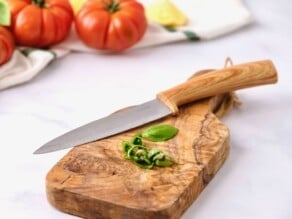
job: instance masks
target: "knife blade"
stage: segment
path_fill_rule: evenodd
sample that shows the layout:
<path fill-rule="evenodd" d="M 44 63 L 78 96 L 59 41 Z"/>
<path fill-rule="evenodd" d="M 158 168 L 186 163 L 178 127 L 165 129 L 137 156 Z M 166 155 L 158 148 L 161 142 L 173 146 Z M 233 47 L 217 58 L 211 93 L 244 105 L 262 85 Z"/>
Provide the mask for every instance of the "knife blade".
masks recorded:
<path fill-rule="evenodd" d="M 235 90 L 267 84 L 272 84 L 277 82 L 278 78 L 276 68 L 271 60 L 262 60 L 258 61 L 245 63 L 213 71 L 193 77 L 185 82 L 167 90 L 158 93 L 155 99 L 149 101 L 141 104 L 112 114 L 108 116 L 89 123 L 65 133 L 58 137 L 46 143 L 36 150 L 33 154 L 41 154 L 69 148 L 95 141 L 138 127 L 170 115 L 174 115 L 179 114 L 179 107 L 185 104 L 190 103 L 196 100 Z"/>

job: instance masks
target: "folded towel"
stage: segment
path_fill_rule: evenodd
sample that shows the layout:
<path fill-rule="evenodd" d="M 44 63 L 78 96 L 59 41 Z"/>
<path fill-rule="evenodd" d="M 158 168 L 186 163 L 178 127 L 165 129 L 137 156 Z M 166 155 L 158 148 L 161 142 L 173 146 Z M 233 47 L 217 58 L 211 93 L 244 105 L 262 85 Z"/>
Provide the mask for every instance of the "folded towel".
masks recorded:
<path fill-rule="evenodd" d="M 200 40 L 209 40 L 235 31 L 252 22 L 252 16 L 250 12 L 240 0 L 220 0 L 216 1 L 212 0 L 171 0 L 188 17 L 188 21 L 185 26 L 169 29 L 155 23 L 149 22 L 147 30 L 142 40 L 129 49 L 130 50 L 165 44 L 178 42 L 183 40 L 193 42 Z M 75 51 L 82 52 L 92 52 L 101 54 L 104 52 L 88 48 L 77 36 L 73 26 L 69 37 L 63 42 L 47 50 L 20 47 L 16 49 L 10 61 L 0 67 L 0 90 L 4 89 L 30 81 L 46 67 L 49 63 L 58 58 L 60 58 Z M 146 7 L 155 0 L 139 0 Z"/>

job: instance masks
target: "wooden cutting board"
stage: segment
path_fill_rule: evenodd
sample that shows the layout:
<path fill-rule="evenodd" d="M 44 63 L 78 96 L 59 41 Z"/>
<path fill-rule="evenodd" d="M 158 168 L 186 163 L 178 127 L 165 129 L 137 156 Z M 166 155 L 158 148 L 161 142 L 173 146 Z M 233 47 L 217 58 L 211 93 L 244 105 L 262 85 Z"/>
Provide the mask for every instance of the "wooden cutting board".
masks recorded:
<path fill-rule="evenodd" d="M 105 218 L 110 219 L 174 219 L 179 218 L 198 196 L 202 190 L 206 187 L 226 159 L 229 151 L 229 130 L 218 118 L 228 111 L 232 106 L 235 100 L 232 92 L 199 101 L 181 108 L 179 115 L 175 117 L 171 116 L 131 131 L 108 138 L 74 148 L 59 161 L 48 173 L 46 179 L 46 188 L 48 201 L 55 207 L 64 212 L 85 218 L 96 219 Z M 170 167 L 156 167 L 152 169 L 141 169 L 128 160 L 124 159 L 121 144 L 122 140 L 130 140 L 132 136 L 140 130 L 151 125 L 160 123 L 170 124 L 180 129 L 176 137 L 166 142 L 159 143 L 147 142 L 148 147 L 158 147 L 173 157 L 177 163 Z"/>

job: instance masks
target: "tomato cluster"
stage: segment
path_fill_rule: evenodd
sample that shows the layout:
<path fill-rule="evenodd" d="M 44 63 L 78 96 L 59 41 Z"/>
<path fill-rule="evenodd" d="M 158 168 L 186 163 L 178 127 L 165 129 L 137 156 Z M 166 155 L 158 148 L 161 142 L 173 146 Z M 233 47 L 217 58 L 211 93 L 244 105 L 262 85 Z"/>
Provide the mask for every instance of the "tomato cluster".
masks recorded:
<path fill-rule="evenodd" d="M 88 47 L 100 50 L 118 51 L 122 51 L 131 47 L 142 39 L 147 27 L 147 22 L 143 5 L 135 0 L 88 0 L 75 16 L 69 0 L 6 0 L 11 16 L 11 23 L 8 29 L 0 26 L 0 65 L 8 61 L 12 55 L 15 45 L 38 48 L 47 48 L 57 44 L 65 40 L 70 33 L 73 24 L 80 40 Z"/>

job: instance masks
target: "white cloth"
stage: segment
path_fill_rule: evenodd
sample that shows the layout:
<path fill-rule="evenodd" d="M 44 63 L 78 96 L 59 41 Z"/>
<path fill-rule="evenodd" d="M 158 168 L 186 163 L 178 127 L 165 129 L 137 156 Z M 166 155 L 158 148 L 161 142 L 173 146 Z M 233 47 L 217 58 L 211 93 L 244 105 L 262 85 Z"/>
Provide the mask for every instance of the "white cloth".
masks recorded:
<path fill-rule="evenodd" d="M 141 41 L 136 44 L 129 50 L 146 47 L 155 46 L 168 43 L 172 43 L 185 40 L 209 40 L 235 31 L 252 22 L 252 16 L 241 0 L 222 0 L 218 1 L 210 0 L 173 0 L 176 6 L 186 14 L 188 18 L 188 25 L 178 28 L 174 31 L 170 31 L 163 27 L 157 24 L 149 23 L 147 30 Z M 38 74 L 52 61 L 63 56 L 75 51 L 82 52 L 98 52 L 102 54 L 102 51 L 93 50 L 85 46 L 75 33 L 74 24 L 70 35 L 65 41 L 49 50 L 18 48 L 15 51 L 10 61 L 0 67 L 0 90 L 4 89 L 27 82 L 33 78 Z M 146 7 L 154 0 L 139 0 Z"/>

